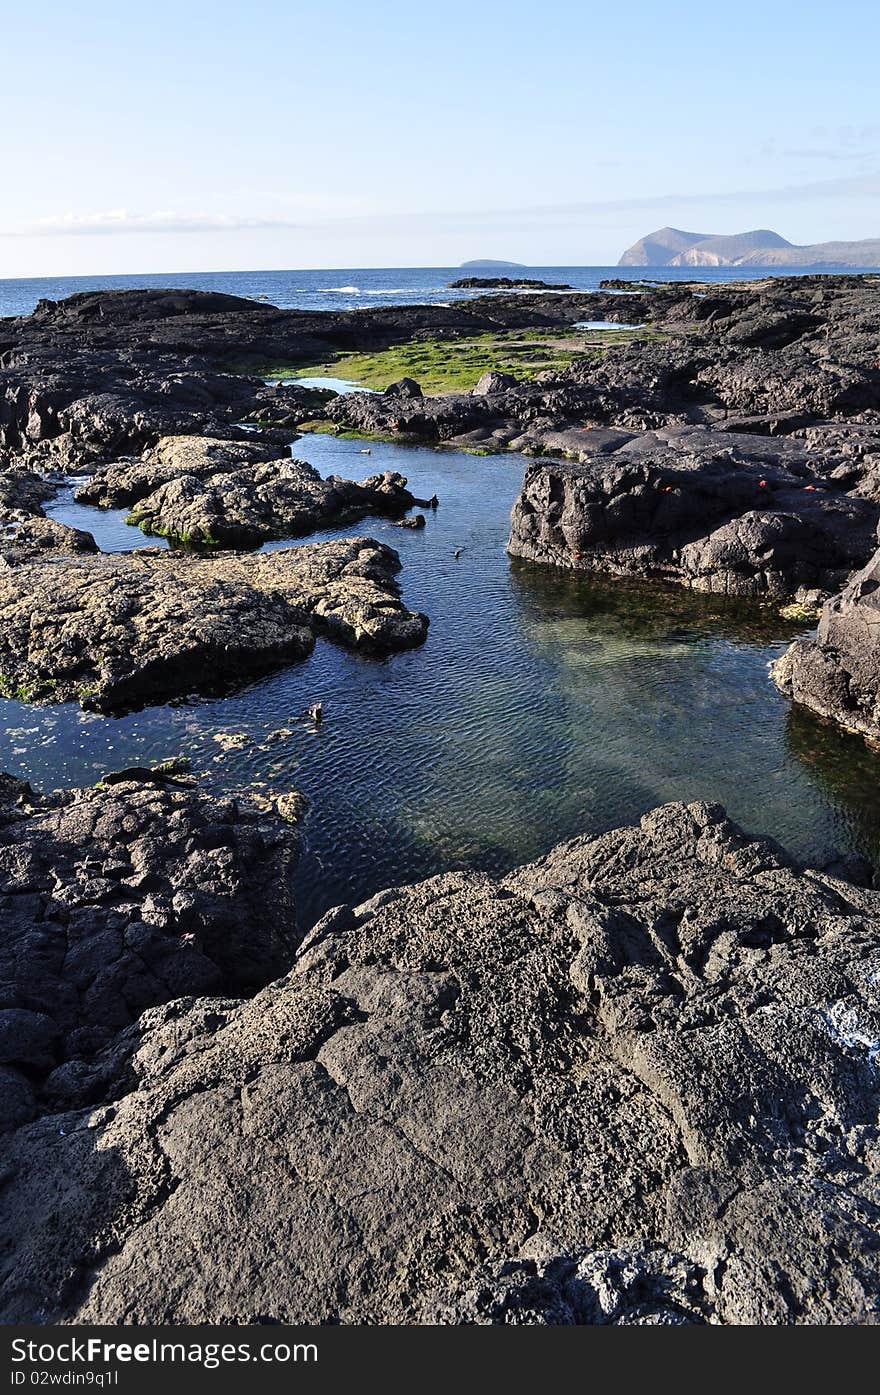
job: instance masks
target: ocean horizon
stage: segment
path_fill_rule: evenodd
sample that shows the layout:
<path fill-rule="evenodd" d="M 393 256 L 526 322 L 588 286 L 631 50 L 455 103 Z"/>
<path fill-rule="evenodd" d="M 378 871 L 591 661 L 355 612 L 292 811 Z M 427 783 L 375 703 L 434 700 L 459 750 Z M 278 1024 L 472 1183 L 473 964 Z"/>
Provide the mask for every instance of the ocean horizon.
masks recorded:
<path fill-rule="evenodd" d="M 214 291 L 262 301 L 283 309 L 330 310 L 364 309 L 384 304 L 431 304 L 472 299 L 485 291 L 450 288 L 449 282 L 467 276 L 517 275 L 554 282 L 567 282 L 576 291 L 596 290 L 601 281 L 612 277 L 635 282 L 646 280 L 719 283 L 783 276 L 855 272 L 859 268 L 839 267 L 653 267 L 579 265 L 573 266 L 484 267 L 330 268 L 314 270 L 247 270 L 21 278 L 0 279 L 0 318 L 31 314 L 40 299 L 61 300 L 79 292 L 169 288 Z"/>

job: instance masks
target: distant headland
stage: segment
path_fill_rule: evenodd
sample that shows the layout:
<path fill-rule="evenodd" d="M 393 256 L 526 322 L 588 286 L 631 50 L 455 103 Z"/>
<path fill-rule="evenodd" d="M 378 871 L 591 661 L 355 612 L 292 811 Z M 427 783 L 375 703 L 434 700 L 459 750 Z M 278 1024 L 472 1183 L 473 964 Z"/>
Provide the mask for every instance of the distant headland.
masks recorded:
<path fill-rule="evenodd" d="M 763 229 L 730 235 L 710 235 L 666 227 L 641 238 L 622 254 L 618 266 L 741 266 L 842 267 L 865 268 L 880 267 L 880 237 L 858 241 L 840 241 L 796 246 L 771 230 Z"/>
<path fill-rule="evenodd" d="M 492 259 L 479 259 L 463 262 L 460 266 L 460 270 L 482 270 L 525 269 L 524 264 L 516 262 Z"/>

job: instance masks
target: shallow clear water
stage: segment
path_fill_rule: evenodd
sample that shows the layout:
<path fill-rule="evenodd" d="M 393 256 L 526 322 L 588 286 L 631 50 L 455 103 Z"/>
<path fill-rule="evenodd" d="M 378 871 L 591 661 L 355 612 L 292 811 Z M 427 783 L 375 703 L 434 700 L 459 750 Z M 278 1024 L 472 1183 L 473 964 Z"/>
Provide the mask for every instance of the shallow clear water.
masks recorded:
<path fill-rule="evenodd" d="M 790 639 L 792 628 L 754 608 L 671 588 L 584 579 L 511 561 L 505 553 L 509 509 L 522 480 L 523 460 L 515 455 L 486 457 L 373 443 L 370 460 L 359 456 L 360 443 L 319 435 L 303 437 L 292 449 L 322 472 L 354 477 L 391 467 L 405 473 L 416 495 L 438 494 L 441 504 L 418 533 L 372 519 L 344 531 L 376 536 L 400 551 L 404 598 L 432 618 L 424 647 L 377 662 L 320 640 L 311 658 L 222 698 L 148 710 L 116 720 L 83 714 L 73 707 L 42 709 L 0 702 L 0 765 L 45 787 L 86 783 L 109 769 L 185 753 L 210 784 L 227 789 L 301 789 L 313 800 L 301 873 L 301 911 L 306 923 L 331 905 L 450 867 L 502 869 L 538 855 L 563 838 L 629 821 L 660 802 L 678 798 L 720 800 L 748 829 L 774 834 L 798 855 L 816 856 L 836 847 L 878 855 L 880 823 L 876 794 L 880 762 L 862 743 L 791 709 L 770 682 L 766 667 Z M 71 504 L 68 497 L 53 512 L 93 530 L 104 547 L 151 542 L 110 513 Z M 317 698 L 324 702 L 325 721 L 316 731 L 303 714 Z"/>
<path fill-rule="evenodd" d="M 604 320 L 587 320 L 575 322 L 573 328 L 586 330 L 617 331 L 629 331 L 641 328 L 641 324 L 619 322 Z"/>
<path fill-rule="evenodd" d="M 92 533 L 102 551 L 117 552 L 146 547 L 168 547 L 168 541 L 161 537 L 148 537 L 138 528 L 127 525 L 125 521 L 130 510 L 105 510 L 78 504 L 74 498 L 75 491 L 83 482 L 83 478 L 73 478 L 58 489 L 54 497 L 45 503 L 44 512 L 48 517 Z"/>
<path fill-rule="evenodd" d="M 341 395 L 356 392 L 372 392 L 373 390 L 348 380 L 330 376 L 304 376 L 291 379 L 296 385 L 311 388 L 329 390 Z M 288 374 L 267 378 L 266 382 L 279 381 L 288 381 Z"/>

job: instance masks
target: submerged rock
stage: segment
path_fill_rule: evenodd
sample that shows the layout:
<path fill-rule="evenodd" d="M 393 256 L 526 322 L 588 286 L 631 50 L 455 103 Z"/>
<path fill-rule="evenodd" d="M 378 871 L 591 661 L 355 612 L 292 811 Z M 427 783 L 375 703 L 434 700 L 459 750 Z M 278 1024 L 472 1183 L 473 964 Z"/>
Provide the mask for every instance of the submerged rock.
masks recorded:
<path fill-rule="evenodd" d="M 870 1323 L 880 1296 L 876 1093 L 880 1022 L 880 894 L 795 866 L 775 844 L 746 837 L 716 807 L 671 805 L 646 816 L 639 827 L 575 840 L 499 882 L 475 873 L 449 874 L 329 913 L 301 947 L 289 972 L 247 1002 L 184 999 L 148 1010 L 85 1070 L 58 1081 L 52 1114 L 15 1131 L 4 1159 L 7 1248 L 0 1300 L 3 1321 L 389 1323 L 452 1322 Z"/>
<path fill-rule="evenodd" d="M 672 428 L 631 437 L 596 431 L 592 454 L 584 440 L 579 463 L 537 462 L 528 468 L 520 495 L 512 510 L 509 550 L 515 556 L 567 568 L 664 577 L 706 591 L 743 596 L 788 596 L 804 588 L 836 589 L 852 568 L 863 564 L 874 548 L 880 504 L 847 493 L 817 473 L 805 448 L 755 435 L 712 432 L 695 428 Z"/>
<path fill-rule="evenodd" d="M 310 653 L 317 631 L 366 652 L 382 654 L 422 643 L 427 630 L 427 618 L 404 607 L 394 575 L 401 567 L 394 550 L 362 537 L 250 555 L 228 554 L 205 558 L 154 550 L 29 562 L 0 573 L 0 682 L 6 695 L 33 702 L 78 701 L 85 707 L 109 712 L 131 709 L 246 679 Z"/>
<path fill-rule="evenodd" d="M 773 666 L 772 673 L 779 688 L 797 703 L 880 745 L 880 554 L 879 550 L 861 571 L 856 574 L 840 594 L 828 600 L 822 609 L 816 637 L 798 639 Z"/>

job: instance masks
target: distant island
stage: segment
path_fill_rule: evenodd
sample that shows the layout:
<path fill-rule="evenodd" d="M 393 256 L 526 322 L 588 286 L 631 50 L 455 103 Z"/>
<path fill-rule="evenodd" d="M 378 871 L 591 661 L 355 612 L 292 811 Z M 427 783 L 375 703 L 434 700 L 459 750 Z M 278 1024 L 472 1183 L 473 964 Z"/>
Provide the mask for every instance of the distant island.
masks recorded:
<path fill-rule="evenodd" d="M 847 267 L 858 268 L 880 267 L 880 238 L 857 241 L 842 241 L 796 246 L 771 230 L 762 229 L 730 235 L 710 235 L 666 227 L 641 238 L 625 251 L 618 262 L 619 266 L 679 266 L 686 267 L 735 266 Z"/>
<path fill-rule="evenodd" d="M 464 270 L 484 270 L 525 269 L 525 264 L 510 261 L 487 259 L 479 259 L 465 262 L 461 264 L 459 269 Z"/>

